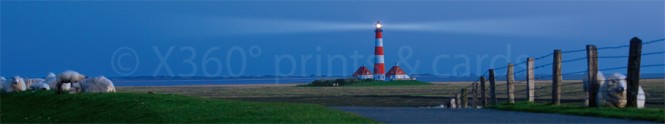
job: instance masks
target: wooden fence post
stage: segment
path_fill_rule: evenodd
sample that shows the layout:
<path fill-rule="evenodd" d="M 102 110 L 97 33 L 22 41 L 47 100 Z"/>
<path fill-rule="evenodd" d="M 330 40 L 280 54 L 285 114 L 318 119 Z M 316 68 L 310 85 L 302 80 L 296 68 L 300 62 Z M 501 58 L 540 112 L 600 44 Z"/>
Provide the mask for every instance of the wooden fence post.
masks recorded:
<path fill-rule="evenodd" d="M 508 103 L 513 104 L 515 103 L 514 98 L 514 68 L 512 63 L 509 63 L 508 65 L 506 78 L 507 88 L 507 92 Z"/>
<path fill-rule="evenodd" d="M 639 83 L 640 77 L 641 56 L 642 48 L 642 40 L 636 37 L 635 37 L 630 40 L 629 56 L 628 60 L 627 79 L 626 77 L 628 87 L 627 88 L 627 107 L 637 107 L 637 103 L 638 99 L 637 99 L 640 82 Z"/>
<path fill-rule="evenodd" d="M 471 92 L 472 94 L 470 95 L 473 95 L 473 98 L 471 98 L 471 108 L 476 108 L 477 105 L 478 107 L 478 83 L 473 83 L 471 87 Z"/>
<path fill-rule="evenodd" d="M 562 81 L 561 66 L 562 59 L 561 50 L 559 49 L 555 50 L 554 51 L 553 65 L 552 68 L 553 66 L 552 72 L 553 70 L 552 77 L 553 75 L 552 82 L 552 104 L 559 105 L 560 103 L 560 85 Z"/>
<path fill-rule="evenodd" d="M 462 100 L 462 104 L 461 102 L 462 106 L 460 107 L 465 108 L 467 108 L 468 103 L 467 90 L 466 88 L 462 88 L 461 90 L 462 96 L 461 95 L 462 99 L 461 97 Z"/>
<path fill-rule="evenodd" d="M 481 99 L 482 105 L 483 107 L 487 106 L 487 102 L 486 87 L 485 79 L 482 75 L 480 78 L 481 88 L 480 87 L 481 91 Z"/>
<path fill-rule="evenodd" d="M 490 89 L 490 104 L 492 105 L 496 105 L 497 101 L 495 89 L 495 80 L 494 69 L 489 69 L 489 73 Z"/>
<path fill-rule="evenodd" d="M 527 90 L 526 94 L 528 102 L 534 102 L 535 100 L 535 77 L 534 68 L 535 70 L 534 62 L 536 60 L 532 57 L 531 57 L 527 59 L 527 76 L 526 74 L 527 80 Z"/>
<path fill-rule="evenodd" d="M 600 83 L 597 78 L 598 72 L 598 66 L 597 49 L 595 45 L 588 45 L 586 46 L 587 56 L 587 75 L 585 75 L 588 80 L 588 84 L 584 85 L 583 86 L 587 98 L 585 100 L 585 106 L 590 107 L 595 107 L 597 106 L 596 101 L 597 96 L 597 92 L 599 88 Z"/>
<path fill-rule="evenodd" d="M 457 108 L 461 108 L 461 97 L 460 99 L 461 95 L 462 94 L 458 93 L 454 96 L 456 97 L 456 102 L 455 103 L 457 107 Z"/>

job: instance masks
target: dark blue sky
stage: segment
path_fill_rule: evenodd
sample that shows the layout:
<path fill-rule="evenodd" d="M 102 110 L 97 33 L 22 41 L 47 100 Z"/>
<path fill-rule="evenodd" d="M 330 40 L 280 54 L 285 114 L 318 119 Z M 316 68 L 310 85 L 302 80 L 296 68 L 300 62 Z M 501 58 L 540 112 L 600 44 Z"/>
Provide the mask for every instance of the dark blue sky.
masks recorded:
<path fill-rule="evenodd" d="M 321 2 L 287 1 L 280 2 L 262 1 L 242 2 L 238 1 L 158 2 L 114 1 L 93 2 L 67 1 L 46 2 L 34 1 L 1 1 L 1 51 L 0 75 L 44 76 L 49 72 L 58 72 L 71 69 L 91 75 L 121 76 L 125 75 L 138 76 L 168 75 L 177 76 L 298 75 L 350 75 L 361 64 L 372 65 L 373 44 L 374 40 L 373 24 L 380 19 L 384 24 L 384 43 L 387 68 L 397 62 L 409 73 L 430 73 L 446 75 L 475 75 L 484 72 L 487 68 L 505 66 L 507 62 L 520 63 L 528 56 L 539 56 L 549 54 L 555 49 L 571 50 L 582 49 L 588 44 L 594 44 L 599 47 L 627 45 L 630 38 L 637 36 L 647 41 L 665 38 L 665 2 L 661 1 L 528 1 L 521 0 L 503 2 L 495 1 L 425 1 L 411 2 L 389 1 L 339 2 L 331 1 Z M 627 59 L 600 59 L 600 68 L 625 67 Z M 642 65 L 665 63 L 665 54 L 643 57 Z M 584 61 L 565 63 L 563 72 L 586 70 Z M 644 46 L 644 53 L 665 51 L 665 43 L 660 42 Z M 601 56 L 627 55 L 628 48 L 598 51 Z M 663 73 L 664 67 L 642 68 L 644 73 Z M 564 60 L 584 57 L 584 52 L 564 54 Z M 551 58 L 536 61 L 536 65 L 551 63 Z M 540 73 L 549 73 L 551 66 L 536 71 Z M 525 69 L 521 64 L 516 70 Z M 626 70 L 613 70 L 621 73 Z"/>

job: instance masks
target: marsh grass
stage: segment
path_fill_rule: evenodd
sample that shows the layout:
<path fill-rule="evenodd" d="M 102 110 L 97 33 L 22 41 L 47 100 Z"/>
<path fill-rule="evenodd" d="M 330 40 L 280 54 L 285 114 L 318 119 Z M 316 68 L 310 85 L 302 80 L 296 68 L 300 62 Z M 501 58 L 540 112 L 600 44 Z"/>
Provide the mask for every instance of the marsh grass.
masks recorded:
<path fill-rule="evenodd" d="M 283 85 L 231 86 L 161 86 L 139 87 L 117 87 L 118 91 L 142 93 L 152 92 L 164 94 L 178 94 L 197 97 L 220 99 L 228 99 L 260 101 L 310 103 L 334 106 L 437 106 L 446 102 L 463 88 L 468 87 L 470 83 L 466 82 L 421 84 L 415 83 L 416 84 L 398 85 L 400 83 L 390 84 L 383 82 L 378 82 L 374 84 L 370 83 L 364 86 L 311 87 L 305 86 Z M 663 108 L 665 99 L 665 79 L 649 79 L 640 81 L 647 95 L 647 108 Z M 582 90 L 582 85 L 579 80 L 568 80 L 563 82 L 561 95 L 562 103 L 579 105 L 583 105 L 585 96 Z M 551 101 L 551 81 L 547 80 L 536 81 L 536 102 L 547 102 Z M 506 86 L 504 81 L 497 81 L 496 96 L 501 104 L 506 102 Z M 526 101 L 526 83 L 516 83 L 515 88 L 515 95 L 516 101 Z"/>

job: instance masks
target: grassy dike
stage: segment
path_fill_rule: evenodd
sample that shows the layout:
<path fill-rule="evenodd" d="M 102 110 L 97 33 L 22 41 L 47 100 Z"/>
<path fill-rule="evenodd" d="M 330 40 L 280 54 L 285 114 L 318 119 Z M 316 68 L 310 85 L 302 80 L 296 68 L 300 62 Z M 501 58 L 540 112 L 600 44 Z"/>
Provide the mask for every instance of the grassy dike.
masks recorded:
<path fill-rule="evenodd" d="M 2 94 L 0 98 L 0 123 L 7 123 L 161 123 L 165 122 L 174 123 L 207 123 L 211 122 L 234 123 L 376 123 L 378 122 L 357 115 L 312 104 L 276 103 L 269 103 L 207 99 L 177 95 L 136 93 L 78 94 L 56 95 L 52 92 L 45 91 L 29 92 Z"/>
<path fill-rule="evenodd" d="M 518 102 L 514 104 L 503 104 L 491 107 L 492 108 L 502 110 L 521 111 L 541 113 L 553 113 L 574 115 L 602 117 L 617 118 L 630 119 L 639 120 L 656 121 L 661 123 L 665 122 L 665 109 L 659 108 L 646 108 L 642 109 L 630 108 L 624 108 L 620 109 L 616 108 L 589 108 L 580 106 L 564 105 L 552 105 L 540 103 Z"/>
<path fill-rule="evenodd" d="M 360 80 L 353 78 L 348 78 L 344 79 L 328 79 L 316 80 L 311 83 L 302 85 L 298 85 L 297 87 L 341 87 L 339 86 L 346 87 L 365 87 L 386 86 L 412 86 L 427 85 L 431 85 L 431 83 L 414 80 L 394 80 L 390 81 L 372 80 L 371 79 L 365 80 Z"/>
<path fill-rule="evenodd" d="M 396 80 L 394 81 L 376 81 L 360 83 L 357 83 L 349 85 L 347 86 L 354 87 L 359 87 L 376 86 L 412 86 L 427 85 L 431 85 L 431 83 L 423 82 L 415 80 Z"/>

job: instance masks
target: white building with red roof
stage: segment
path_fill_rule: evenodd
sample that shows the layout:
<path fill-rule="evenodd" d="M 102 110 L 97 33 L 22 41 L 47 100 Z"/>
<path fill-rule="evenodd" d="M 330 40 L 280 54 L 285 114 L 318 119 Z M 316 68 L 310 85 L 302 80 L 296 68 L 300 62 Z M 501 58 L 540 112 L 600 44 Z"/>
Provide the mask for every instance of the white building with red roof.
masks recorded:
<path fill-rule="evenodd" d="M 368 68 L 364 65 L 360 67 L 359 67 L 357 71 L 353 74 L 353 77 L 359 79 L 373 79 L 373 75 Z"/>
<path fill-rule="evenodd" d="M 396 63 L 385 75 L 387 79 L 392 80 L 411 80 L 410 76 L 407 75 Z"/>

